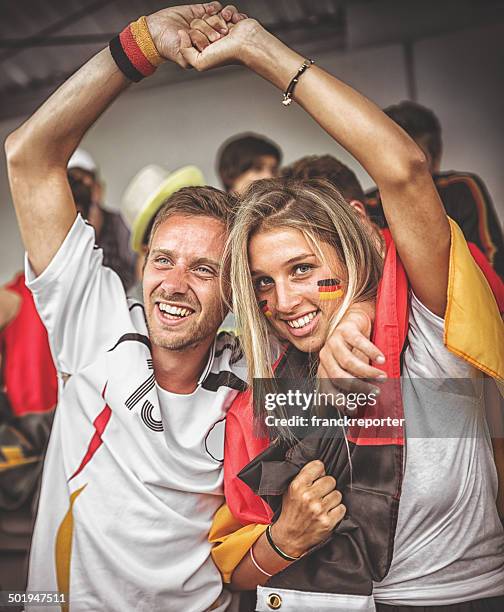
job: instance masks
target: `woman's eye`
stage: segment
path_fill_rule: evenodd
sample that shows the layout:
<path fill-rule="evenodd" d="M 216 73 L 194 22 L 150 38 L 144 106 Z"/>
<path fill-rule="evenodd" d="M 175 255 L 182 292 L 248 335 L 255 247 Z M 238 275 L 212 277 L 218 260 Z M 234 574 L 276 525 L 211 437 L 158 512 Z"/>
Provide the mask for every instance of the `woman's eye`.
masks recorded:
<path fill-rule="evenodd" d="M 208 276 L 214 276 L 215 274 L 214 270 L 208 267 L 204 266 L 200 266 L 194 270 L 196 271 L 196 272 L 203 275 Z"/>
<path fill-rule="evenodd" d="M 258 279 L 257 279 L 255 283 L 256 289 L 260 291 L 263 290 L 267 289 L 271 287 L 273 283 L 273 280 L 269 277 L 263 277 Z"/>
<path fill-rule="evenodd" d="M 309 264 L 297 264 L 294 269 L 294 273 L 297 275 L 303 275 L 311 271 L 314 267 Z"/>

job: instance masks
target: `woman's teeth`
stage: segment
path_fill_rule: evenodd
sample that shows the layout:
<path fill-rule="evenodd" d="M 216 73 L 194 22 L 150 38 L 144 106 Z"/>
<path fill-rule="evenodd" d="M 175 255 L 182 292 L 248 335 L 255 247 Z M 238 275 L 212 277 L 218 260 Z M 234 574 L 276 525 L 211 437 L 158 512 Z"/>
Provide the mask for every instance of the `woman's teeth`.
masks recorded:
<path fill-rule="evenodd" d="M 163 303 L 158 304 L 160 310 L 165 314 L 170 315 L 181 318 L 191 315 L 192 311 L 186 308 L 182 308 Z"/>
<path fill-rule="evenodd" d="M 311 322 L 315 317 L 319 311 L 314 311 L 304 316 L 294 320 L 287 320 L 286 322 L 290 327 L 295 328 L 301 328 L 305 326 Z"/>

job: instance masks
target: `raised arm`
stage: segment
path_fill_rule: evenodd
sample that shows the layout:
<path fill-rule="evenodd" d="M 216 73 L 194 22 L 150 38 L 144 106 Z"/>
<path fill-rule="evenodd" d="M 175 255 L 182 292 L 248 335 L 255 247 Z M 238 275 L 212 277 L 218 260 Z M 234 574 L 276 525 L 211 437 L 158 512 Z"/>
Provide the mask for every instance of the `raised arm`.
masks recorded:
<path fill-rule="evenodd" d="M 8 137 L 5 144 L 10 185 L 23 241 L 35 274 L 39 275 L 48 265 L 65 238 L 76 217 L 76 209 L 68 182 L 66 170 L 68 159 L 88 129 L 127 86 L 131 83 L 118 68 L 108 48 L 99 52 L 58 89 L 25 123 Z M 161 56 L 177 63 L 183 67 L 188 66 L 180 53 L 179 31 L 187 30 L 192 20 L 215 14 L 223 8 L 219 2 L 168 8 L 147 17 L 147 24 L 155 46 Z M 227 15 L 231 20 L 236 11 L 232 8 L 227 8 Z"/>
<path fill-rule="evenodd" d="M 435 313 L 444 316 L 446 301 L 450 239 L 450 228 L 423 154 L 413 141 L 373 103 L 355 90 L 314 64 L 301 77 L 295 89 L 294 98 L 317 122 L 325 130 L 357 159 L 376 182 L 382 196 L 384 210 L 396 245 L 414 291 L 422 302 Z M 227 37 L 210 45 L 201 52 L 191 47 L 189 37 L 183 39 L 182 55 L 197 69 L 202 70 L 233 62 L 241 62 L 281 90 L 285 90 L 305 58 L 289 48 L 253 20 L 245 20 L 236 25 Z"/>

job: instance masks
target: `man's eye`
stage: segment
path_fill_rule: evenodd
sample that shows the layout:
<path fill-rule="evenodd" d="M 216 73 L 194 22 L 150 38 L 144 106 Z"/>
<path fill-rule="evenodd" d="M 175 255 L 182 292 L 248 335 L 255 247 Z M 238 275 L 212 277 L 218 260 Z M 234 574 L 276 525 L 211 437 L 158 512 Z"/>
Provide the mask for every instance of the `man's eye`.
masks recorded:
<path fill-rule="evenodd" d="M 312 270 L 313 270 L 313 266 L 309 264 L 299 264 L 294 267 L 294 274 L 300 276 L 298 275 L 302 275 L 306 274 Z"/>
<path fill-rule="evenodd" d="M 168 265 L 170 264 L 170 260 L 166 257 L 160 256 L 155 259 L 155 262 L 161 265 Z"/>

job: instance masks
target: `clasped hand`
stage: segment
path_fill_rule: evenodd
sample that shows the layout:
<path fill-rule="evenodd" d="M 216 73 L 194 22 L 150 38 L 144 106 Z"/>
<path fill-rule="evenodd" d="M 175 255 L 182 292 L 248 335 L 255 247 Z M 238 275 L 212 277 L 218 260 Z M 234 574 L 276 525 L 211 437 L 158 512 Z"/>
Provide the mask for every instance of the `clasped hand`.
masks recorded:
<path fill-rule="evenodd" d="M 210 52 L 204 53 L 207 48 L 213 43 L 219 42 L 230 34 L 238 23 L 248 21 L 253 22 L 240 30 L 249 29 L 258 25 L 254 20 L 250 20 L 233 5 L 228 5 L 223 8 L 220 2 L 204 3 L 166 8 L 147 16 L 147 24 L 154 43 L 160 55 L 166 59 L 174 62 L 184 68 L 189 68 L 193 67 L 199 70 L 205 70 L 216 66 L 240 61 L 240 50 L 244 37 L 239 36 L 240 29 L 232 34 L 225 46 L 219 45 Z"/>

